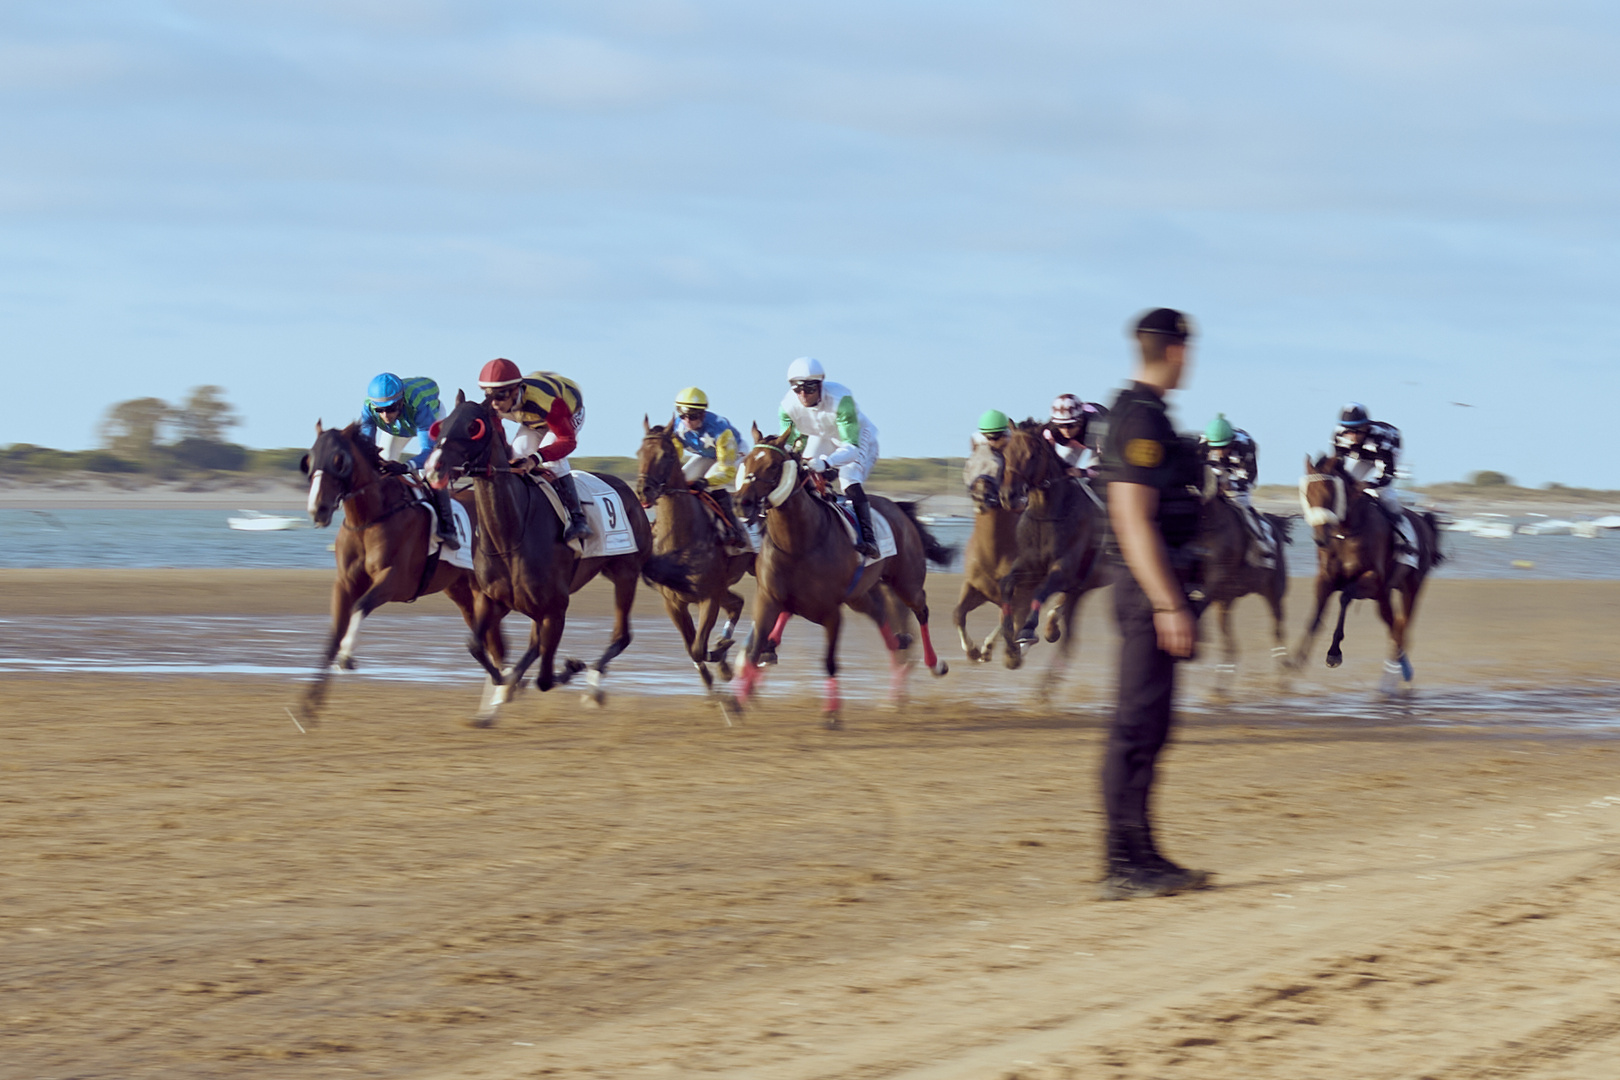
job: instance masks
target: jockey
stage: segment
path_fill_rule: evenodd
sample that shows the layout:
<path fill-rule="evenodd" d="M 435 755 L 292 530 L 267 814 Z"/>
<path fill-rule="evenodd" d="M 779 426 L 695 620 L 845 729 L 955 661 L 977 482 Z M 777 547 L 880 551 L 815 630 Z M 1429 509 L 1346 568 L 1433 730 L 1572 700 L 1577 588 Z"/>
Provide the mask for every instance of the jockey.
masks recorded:
<path fill-rule="evenodd" d="M 1394 485 L 1401 442 L 1400 430 L 1387 423 L 1371 420 L 1366 407 L 1353 401 L 1342 409 L 1333 437 L 1333 447 L 1338 456 L 1345 461 L 1348 474 L 1372 491 L 1396 531 L 1396 560 L 1417 566 L 1417 539 L 1415 529 L 1402 507 Z"/>
<path fill-rule="evenodd" d="M 1251 488 L 1257 478 L 1257 445 L 1247 432 L 1233 427 L 1223 414 L 1218 414 L 1200 438 L 1204 459 L 1211 472 L 1217 492 L 1237 507 L 1256 543 L 1248 546 L 1246 561 L 1257 567 L 1272 569 L 1276 564 L 1276 545 L 1267 522 L 1251 502 Z"/>
<path fill-rule="evenodd" d="M 838 471 L 842 491 L 850 500 L 859 522 L 861 537 L 856 550 L 867 559 L 878 558 L 868 499 L 862 486 L 879 457 L 878 430 L 857 406 L 850 390 L 839 384 L 826 382 L 823 365 L 813 357 L 802 357 L 793 361 L 786 375 L 791 388 L 779 407 L 782 432 L 806 436 L 805 454 L 808 468 L 814 472 L 832 468 Z"/>
<path fill-rule="evenodd" d="M 690 486 L 707 491 L 723 512 L 722 528 L 726 531 L 725 540 L 730 543 L 746 542 L 732 510 L 729 487 L 735 478 L 739 461 L 746 450 L 746 440 L 729 420 L 709 410 L 707 395 L 698 387 L 689 387 L 676 394 L 671 430 L 685 452 L 681 470 Z"/>
<path fill-rule="evenodd" d="M 1083 461 L 1093 465 L 1101 453 L 1101 442 L 1108 410 L 1100 404 L 1084 402 L 1074 394 L 1061 394 L 1053 401 L 1049 423 L 1043 428 L 1043 435 L 1054 448 L 1063 462 L 1070 476 L 1085 477 L 1089 474 Z"/>
<path fill-rule="evenodd" d="M 544 468 L 569 515 L 569 524 L 562 537 L 565 543 L 590 535 L 567 458 L 577 447 L 577 433 L 584 420 L 583 398 L 576 384 L 555 373 L 536 371 L 524 377 L 514 362 L 499 357 L 487 363 L 480 372 L 478 384 L 499 415 L 520 425 L 511 445 L 514 469 L 522 474 Z"/>
<path fill-rule="evenodd" d="M 970 441 L 971 453 L 964 466 L 964 480 L 975 502 L 983 509 L 1002 509 L 1000 490 L 1005 466 L 1003 457 L 1010 426 L 1009 416 L 999 410 L 991 409 L 981 415 L 977 430 Z"/>
<path fill-rule="evenodd" d="M 401 378 L 391 373 L 381 373 L 370 382 L 359 422 L 359 438 L 377 445 L 383 459 L 385 472 L 400 474 L 419 469 L 434 449 L 435 441 L 431 432 L 432 425 L 445 414 L 439 399 L 439 387 L 434 380 L 424 377 Z M 438 536 L 449 549 L 459 548 L 451 512 L 449 489 L 437 489 L 425 484 L 418 486 L 432 502 L 438 518 Z M 413 438 L 421 447 L 414 456 L 408 455 L 408 448 Z"/>

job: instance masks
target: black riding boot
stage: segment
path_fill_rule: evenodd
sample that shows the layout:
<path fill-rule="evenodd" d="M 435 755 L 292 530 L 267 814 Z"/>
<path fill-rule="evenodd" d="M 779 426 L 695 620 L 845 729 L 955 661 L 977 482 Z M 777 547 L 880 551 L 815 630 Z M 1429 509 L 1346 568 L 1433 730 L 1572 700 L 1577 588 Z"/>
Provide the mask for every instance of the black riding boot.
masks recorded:
<path fill-rule="evenodd" d="M 571 473 L 555 478 L 554 485 L 569 515 L 569 524 L 562 537 L 565 543 L 590 536 L 590 530 L 581 507 L 574 479 Z"/>
<path fill-rule="evenodd" d="M 844 488 L 844 492 L 850 499 L 856 515 L 862 540 L 856 545 L 856 549 L 864 558 L 873 559 L 879 557 L 879 550 L 875 542 L 875 535 L 872 524 L 869 502 L 862 485 L 857 483 L 848 485 Z"/>
<path fill-rule="evenodd" d="M 747 539 L 734 513 L 730 493 L 723 485 L 708 488 L 709 493 L 721 510 L 723 520 L 719 523 L 722 534 L 720 539 L 723 546 L 748 546 Z"/>
<path fill-rule="evenodd" d="M 451 495 L 448 488 L 437 488 L 429 486 L 427 490 L 431 499 L 438 518 L 438 535 L 445 548 L 452 550 L 459 550 L 459 541 L 456 534 L 453 516 Z"/>

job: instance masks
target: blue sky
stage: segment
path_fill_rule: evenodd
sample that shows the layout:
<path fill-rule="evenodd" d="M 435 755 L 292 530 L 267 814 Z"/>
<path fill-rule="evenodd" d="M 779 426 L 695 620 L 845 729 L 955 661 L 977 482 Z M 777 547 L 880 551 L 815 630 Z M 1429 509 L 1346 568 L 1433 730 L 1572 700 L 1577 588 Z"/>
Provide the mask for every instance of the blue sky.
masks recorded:
<path fill-rule="evenodd" d="M 1221 410 L 1260 440 L 1263 481 L 1287 482 L 1305 452 L 1324 448 L 1339 405 L 1355 398 L 1400 427 L 1419 483 L 1497 468 L 1524 482 L 1620 487 L 1612 449 L 1617 353 L 1620 14 L 1600 3 L 1093 3 L 503 2 L 416 0 L 22 3 L 0 6 L 0 351 L 13 398 L 0 441 L 91 447 L 110 402 L 217 382 L 246 417 L 235 437 L 252 446 L 306 445 L 315 421 L 352 418 L 369 377 L 385 369 L 471 389 L 481 362 L 498 355 L 575 377 L 590 402 L 582 453 L 632 453 L 644 411 L 659 417 L 678 388 L 696 382 L 740 426 L 773 418 L 788 361 L 812 353 L 855 391 L 890 456 L 958 455 L 983 408 L 1029 415 L 1064 390 L 1107 401 L 1130 369 L 1125 323 L 1146 306 L 1181 306 L 1201 327 L 1195 370 L 1175 409 L 1189 430 Z"/>

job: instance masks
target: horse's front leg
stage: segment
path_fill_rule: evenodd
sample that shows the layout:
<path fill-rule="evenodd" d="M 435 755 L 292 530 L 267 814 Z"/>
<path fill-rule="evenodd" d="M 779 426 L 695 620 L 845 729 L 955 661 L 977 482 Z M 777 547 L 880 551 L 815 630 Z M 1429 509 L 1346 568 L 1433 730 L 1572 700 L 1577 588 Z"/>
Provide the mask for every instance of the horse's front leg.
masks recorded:
<path fill-rule="evenodd" d="M 1286 688 L 1288 676 L 1291 666 L 1288 650 L 1285 641 L 1284 597 L 1288 581 L 1283 577 L 1279 585 L 1266 595 L 1273 619 L 1274 644 L 1271 650 L 1271 654 L 1277 665 L 1277 675 L 1280 687 Z"/>
<path fill-rule="evenodd" d="M 761 589 L 756 598 L 754 624 L 745 648 L 743 668 L 736 677 L 735 700 L 739 706 L 747 705 L 761 677 L 761 666 L 767 654 L 774 658 L 779 637 L 783 629 L 786 613 L 781 603 Z"/>
<path fill-rule="evenodd" d="M 1223 654 L 1223 662 L 1216 664 L 1216 682 L 1211 696 L 1216 701 L 1226 701 L 1230 699 L 1238 657 L 1238 647 L 1231 627 L 1231 600 L 1218 601 L 1218 627 L 1222 636 Z"/>
<path fill-rule="evenodd" d="M 720 638 L 714 644 L 708 655 L 709 661 L 717 665 L 722 680 L 729 681 L 733 674 L 727 654 L 734 644 L 734 633 L 744 605 L 743 596 L 727 588 L 720 602 L 717 606 L 724 610 L 727 619 L 720 629 Z"/>
<path fill-rule="evenodd" d="M 535 624 L 529 652 L 538 654 L 538 671 L 535 682 L 536 688 L 543 692 L 551 689 L 558 684 L 555 673 L 555 660 L 566 623 L 566 609 L 549 613 Z"/>
<path fill-rule="evenodd" d="M 1326 659 L 1327 667 L 1336 668 L 1342 664 L 1343 656 L 1340 648 L 1344 636 L 1347 611 L 1350 605 L 1356 597 L 1354 585 L 1340 591 L 1340 610 Z"/>
<path fill-rule="evenodd" d="M 829 729 L 836 729 L 842 726 L 838 678 L 837 650 L 842 618 L 841 610 L 834 607 L 823 625 L 826 636 L 825 666 L 827 678 L 823 709 L 824 725 Z"/>
<path fill-rule="evenodd" d="M 703 681 L 706 690 L 713 690 L 713 680 L 704 661 L 705 651 L 698 639 L 697 632 L 690 614 L 689 605 L 673 594 L 666 592 L 664 598 L 666 613 L 681 635 L 684 647 Z"/>
<path fill-rule="evenodd" d="M 331 598 L 332 623 L 321 662 L 304 693 L 300 707 L 300 712 L 305 722 L 317 722 L 320 709 L 324 706 L 328 682 L 335 657 L 342 641 L 346 640 L 354 604 L 354 595 L 366 587 L 365 583 L 350 583 L 340 574 L 334 582 Z"/>
<path fill-rule="evenodd" d="M 1387 695 L 1394 695 L 1399 687 L 1401 679 L 1409 683 L 1412 678 L 1412 669 L 1405 650 L 1405 634 L 1408 618 L 1406 613 L 1397 610 L 1393 600 L 1395 590 L 1387 590 L 1377 598 L 1379 613 L 1389 630 L 1391 639 L 1390 655 L 1384 664 L 1384 671 L 1380 683 L 1380 691 Z"/>
<path fill-rule="evenodd" d="M 1316 595 L 1314 612 L 1305 629 L 1293 654 L 1293 665 L 1296 669 L 1303 663 L 1303 659 L 1308 656 L 1320 627 L 1328 601 L 1336 587 L 1330 580 L 1319 576 L 1316 582 Z"/>
<path fill-rule="evenodd" d="M 1065 592 L 1060 602 L 1054 606 L 1048 619 L 1049 625 L 1048 640 L 1056 644 L 1055 654 L 1045 673 L 1039 693 L 1042 700 L 1050 700 L 1066 674 L 1072 653 L 1079 646 L 1075 629 L 1077 611 L 1084 591 L 1076 589 Z"/>
<path fill-rule="evenodd" d="M 964 580 L 958 602 L 953 611 L 953 623 L 957 630 L 964 652 L 970 662 L 978 662 L 982 659 L 980 650 L 975 642 L 969 637 L 966 626 L 967 615 L 990 599 L 969 582 Z"/>

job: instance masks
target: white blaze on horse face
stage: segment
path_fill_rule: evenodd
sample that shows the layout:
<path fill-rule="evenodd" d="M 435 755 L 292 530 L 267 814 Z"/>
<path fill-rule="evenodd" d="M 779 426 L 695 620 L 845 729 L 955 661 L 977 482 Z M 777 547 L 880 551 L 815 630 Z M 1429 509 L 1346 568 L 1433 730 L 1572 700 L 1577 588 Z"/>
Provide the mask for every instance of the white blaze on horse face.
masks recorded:
<path fill-rule="evenodd" d="M 319 505 L 319 494 L 324 470 L 317 469 L 311 475 L 311 485 L 308 503 L 308 512 L 313 517 L 317 512 Z"/>
<path fill-rule="evenodd" d="M 1342 508 L 1337 510 L 1311 504 L 1308 497 L 1308 487 L 1314 481 L 1335 483 L 1335 503 L 1342 505 L 1344 498 L 1342 482 L 1332 476 L 1314 475 L 1301 478 L 1299 486 L 1300 500 L 1304 519 L 1309 527 L 1337 524 L 1342 518 Z"/>

